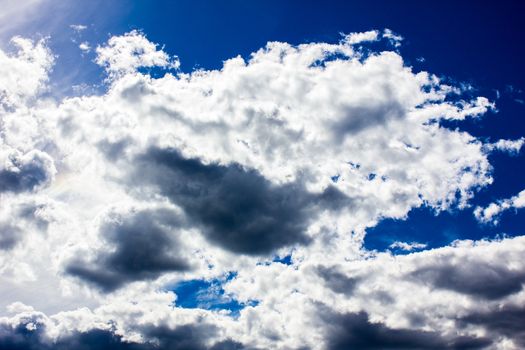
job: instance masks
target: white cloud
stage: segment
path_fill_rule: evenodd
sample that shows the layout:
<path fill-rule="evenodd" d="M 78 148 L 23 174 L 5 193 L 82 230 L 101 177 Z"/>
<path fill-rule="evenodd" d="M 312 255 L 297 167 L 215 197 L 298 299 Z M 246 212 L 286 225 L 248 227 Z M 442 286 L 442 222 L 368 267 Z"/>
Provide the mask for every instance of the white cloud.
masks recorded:
<path fill-rule="evenodd" d="M 276 338 L 282 339 L 281 348 L 292 348 L 307 345 L 317 348 L 325 348 L 317 343 L 331 340 L 323 337 L 324 328 L 328 326 L 322 323 L 313 329 L 310 321 L 318 319 L 319 309 L 320 304 L 340 313 L 355 313 L 365 309 L 373 322 L 380 322 L 393 329 L 410 328 L 420 330 L 434 330 L 442 334 L 457 334 L 459 320 L 473 313 L 495 311 L 504 305 L 523 305 L 525 294 L 521 287 L 525 277 L 521 255 L 525 246 L 525 240 L 521 237 L 499 241 L 461 241 L 452 246 L 399 256 L 383 253 L 364 259 L 333 259 L 322 261 L 305 261 L 295 266 L 273 265 L 267 268 L 258 266 L 251 270 L 241 272 L 237 278 L 228 284 L 227 289 L 245 300 L 254 299 L 265 300 L 258 307 L 257 321 L 250 320 L 253 324 L 262 325 L 265 321 L 274 324 L 270 328 L 277 331 Z M 468 330 L 479 336 L 486 336 L 488 330 L 474 327 Z M 258 328 L 263 340 L 266 330 Z M 255 316 L 250 311 L 240 317 Z M 499 345 L 497 338 L 491 338 Z M 269 341 L 263 347 L 273 343 Z"/>
<path fill-rule="evenodd" d="M 53 57 L 47 48 L 43 39 L 36 42 L 19 37 L 14 37 L 11 41 L 12 45 L 16 48 L 16 51 L 10 54 L 0 50 L 0 74 L 2 78 L 0 81 L 0 108 L 5 109 L 20 107 L 36 96 L 44 87 L 48 79 L 48 75 L 53 63 Z"/>
<path fill-rule="evenodd" d="M 177 68 L 179 64 L 177 58 L 170 58 L 163 50 L 157 50 L 157 45 L 147 40 L 144 35 L 139 32 L 134 30 L 122 36 L 117 36 L 111 37 L 106 46 L 99 46 L 96 48 L 97 56 L 95 62 L 105 68 L 108 73 L 110 78 L 115 79 L 129 73 L 131 73 L 142 67 L 160 67 Z"/>
<path fill-rule="evenodd" d="M 79 44 L 79 48 L 82 52 L 87 53 L 89 53 L 91 51 L 91 47 L 88 42 L 83 42 Z"/>
<path fill-rule="evenodd" d="M 384 38 L 388 39 L 390 43 L 396 47 L 400 47 L 401 46 L 401 42 L 405 39 L 400 35 L 393 32 L 393 31 L 389 29 L 385 29 L 382 34 L 383 38 Z"/>
<path fill-rule="evenodd" d="M 411 243 L 396 241 L 389 246 L 389 248 L 398 248 L 403 250 L 408 251 L 423 249 L 427 247 L 427 244 L 414 242 Z"/>
<path fill-rule="evenodd" d="M 110 82 L 106 93 L 51 101 L 40 98 L 53 58 L 44 44 L 17 39 L 22 51 L 11 56 L 0 51 L 0 60 L 12 67 L 13 81 L 26 83 L 4 83 L 6 105 L 0 112 L 0 200 L 8 209 L 0 210 L 0 227 L 10 228 L 9 233 L 0 232 L 1 257 L 0 306 L 9 307 L 11 315 L 0 318 L 0 333 L 16 324 L 43 330 L 35 341 L 73 342 L 80 332 L 111 330 L 128 341 L 166 340 L 162 328 L 173 336 L 185 325 L 203 338 L 194 341 L 203 349 L 230 338 L 249 347 L 287 349 L 305 346 L 321 350 L 331 334 L 325 318 L 358 320 L 364 326 L 415 330 L 439 344 L 448 344 L 459 335 L 483 337 L 491 331 L 466 319 L 479 310 L 479 300 L 486 300 L 484 313 L 499 304 L 522 304 L 523 238 L 489 242 L 456 242 L 453 246 L 401 256 L 371 253 L 362 247 L 365 230 L 385 218 L 405 218 L 411 209 L 423 205 L 439 210 L 467 206 L 475 191 L 492 182 L 485 144 L 470 134 L 441 127 L 438 120 L 479 117 L 494 106 L 487 98 L 456 102 L 461 89 L 443 85 L 434 74 L 413 71 L 396 51 L 374 52 L 365 57 L 353 49 L 353 44 L 378 40 L 379 31 L 351 34 L 338 44 L 318 43 L 297 45 L 272 41 L 246 59 L 236 57 L 225 61 L 222 69 L 171 74 L 156 78 L 137 70 L 143 67 L 176 67 L 179 62 L 135 30 L 97 47 L 97 63 L 106 69 Z M 237 319 L 221 311 L 180 308 L 171 288 L 182 280 L 215 278 L 236 271 L 235 277 L 224 286 L 226 294 L 244 303 L 255 299 L 260 303 L 244 308 Z M 423 249 L 422 243 L 396 242 L 394 246 L 406 250 Z M 485 267 L 478 280 L 468 278 L 476 265 Z M 292 265 L 272 261 L 274 257 L 290 255 Z M 479 288 L 484 283 L 502 288 Z M 505 284 L 498 276 L 510 277 Z M 469 327 L 456 328 L 460 321 Z M 22 75 L 30 68 L 35 74 Z"/>
<path fill-rule="evenodd" d="M 345 42 L 351 45 L 359 44 L 365 42 L 376 41 L 378 40 L 379 32 L 376 30 L 371 30 L 373 31 L 361 32 L 351 33 L 347 35 L 344 36 L 344 38 Z"/>
<path fill-rule="evenodd" d="M 488 150 L 486 151 L 495 151 L 506 152 L 512 154 L 518 154 L 525 143 L 525 138 L 521 138 L 516 140 L 511 140 L 501 139 L 494 143 L 488 143 L 483 146 Z"/>
<path fill-rule="evenodd" d="M 484 208 L 480 207 L 475 207 L 474 214 L 477 220 L 482 223 L 491 223 L 495 225 L 499 223 L 499 217 L 502 212 L 512 209 L 519 209 L 525 207 L 525 189 L 516 195 L 510 198 L 497 201 L 490 204 Z"/>

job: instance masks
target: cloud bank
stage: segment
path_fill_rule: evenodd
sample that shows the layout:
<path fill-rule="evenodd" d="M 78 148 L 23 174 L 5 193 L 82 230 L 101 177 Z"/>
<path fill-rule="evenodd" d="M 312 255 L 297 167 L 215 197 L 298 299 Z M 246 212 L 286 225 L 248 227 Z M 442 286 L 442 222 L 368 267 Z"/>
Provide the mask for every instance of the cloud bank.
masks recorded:
<path fill-rule="evenodd" d="M 518 148 L 502 142 L 490 147 L 466 132 L 444 128 L 440 121 L 480 117 L 495 106 L 484 96 L 464 100 L 461 88 L 447 85 L 430 72 L 414 72 L 396 50 L 403 38 L 389 30 L 347 34 L 339 43 L 313 43 L 297 45 L 274 41 L 245 58 L 238 56 L 225 61 L 221 70 L 177 72 L 178 62 L 136 30 L 113 38 L 96 47 L 96 62 L 107 72 L 106 93 L 53 100 L 42 97 L 54 57 L 44 43 L 15 38 L 16 53 L 0 52 L 1 68 L 10 74 L 0 80 L 2 95 L 0 114 L 0 293 L 5 311 L 0 318 L 0 348 L 43 349 L 79 348 L 146 349 L 281 349 L 412 348 L 447 349 L 520 348 L 524 334 L 517 325 L 524 306 L 523 237 L 491 241 L 457 241 L 451 246 L 399 256 L 368 251 L 362 246 L 366 230 L 386 218 L 404 219 L 412 208 L 427 206 L 437 211 L 466 208 L 477 190 L 492 183 L 488 153 L 494 148 Z M 179 305 L 175 287 L 184 281 L 221 280 L 223 293 L 243 307 L 235 313 L 226 309 L 187 308 Z M 369 41 L 383 41 L 390 49 L 375 51 L 362 48 Z M 398 242 L 397 247 L 408 251 L 424 249 L 424 244 Z M 508 314 L 508 325 L 494 324 L 493 318 Z M 153 69 L 167 69 L 164 75 L 156 78 L 147 72 Z M 478 210 L 479 217 L 494 217 Z"/>

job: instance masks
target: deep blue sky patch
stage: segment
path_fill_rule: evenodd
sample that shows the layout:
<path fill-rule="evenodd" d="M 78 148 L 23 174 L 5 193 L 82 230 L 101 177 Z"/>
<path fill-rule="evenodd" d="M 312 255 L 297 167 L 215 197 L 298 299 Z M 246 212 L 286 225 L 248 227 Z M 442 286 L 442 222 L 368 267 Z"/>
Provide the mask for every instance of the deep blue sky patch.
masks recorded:
<path fill-rule="evenodd" d="M 225 277 L 208 280 L 193 280 L 183 281 L 179 283 L 173 288 L 173 292 L 178 296 L 174 304 L 176 307 L 189 308 L 198 308 L 208 310 L 224 310 L 229 311 L 231 315 L 236 317 L 242 309 L 248 305 L 253 306 L 257 305 L 258 301 L 251 301 L 247 303 L 242 303 L 224 292 L 222 285 L 235 277 L 235 274 L 231 273 Z"/>
<path fill-rule="evenodd" d="M 410 252 L 397 249 L 390 249 L 390 245 L 397 242 L 426 244 L 425 250 L 446 246 L 454 241 L 466 239 L 472 240 L 489 239 L 497 239 L 506 236 L 515 236 L 524 234 L 523 223 L 525 219 L 525 211 L 510 211 L 502 214 L 500 225 L 482 224 L 477 222 L 471 210 L 467 209 L 461 211 L 457 210 L 445 211 L 436 215 L 435 211 L 427 207 L 421 207 L 411 211 L 406 219 L 383 219 L 378 225 L 368 229 L 365 236 L 364 245 L 366 249 L 381 251 L 391 250 L 395 253 L 405 254 Z"/>

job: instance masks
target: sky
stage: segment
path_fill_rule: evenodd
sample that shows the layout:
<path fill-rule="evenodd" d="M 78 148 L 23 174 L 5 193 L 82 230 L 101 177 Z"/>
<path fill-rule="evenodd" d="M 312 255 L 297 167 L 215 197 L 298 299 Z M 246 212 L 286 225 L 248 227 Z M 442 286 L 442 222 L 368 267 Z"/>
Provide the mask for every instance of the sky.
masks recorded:
<path fill-rule="evenodd" d="M 525 347 L 525 260 L 525 155 L 525 48 L 521 43 L 525 28 L 522 18 L 525 5 L 517 1 L 402 1 L 262 1 L 0 0 L 0 349 L 284 349 L 521 349 Z"/>

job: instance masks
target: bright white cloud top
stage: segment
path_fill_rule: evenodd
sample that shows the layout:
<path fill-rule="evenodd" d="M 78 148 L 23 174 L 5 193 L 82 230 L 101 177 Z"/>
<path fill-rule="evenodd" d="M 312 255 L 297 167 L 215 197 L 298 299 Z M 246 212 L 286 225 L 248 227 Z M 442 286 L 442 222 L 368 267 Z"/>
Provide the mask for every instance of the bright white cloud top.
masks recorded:
<path fill-rule="evenodd" d="M 493 149 L 522 148 L 502 141 L 489 146 L 466 132 L 441 127 L 439 121 L 479 117 L 495 106 L 484 96 L 458 102 L 463 90 L 445 84 L 429 72 L 414 72 L 395 49 L 403 38 L 389 31 L 350 34 L 337 44 L 313 43 L 295 46 L 273 41 L 248 57 L 228 59 L 221 70 L 200 70 L 189 74 L 177 72 L 178 62 L 136 30 L 96 47 L 96 62 L 107 71 L 107 93 L 56 100 L 37 98 L 44 89 L 54 58 L 45 43 L 14 38 L 18 53 L 0 52 L 0 291 L 3 313 L 0 324 L 5 344 L 24 343 L 23 331 L 36 332 L 31 341 L 43 348 L 67 348 L 91 337 L 137 349 L 163 348 L 200 349 L 344 349 L 360 347 L 362 332 L 375 335 L 376 348 L 518 348 L 525 345 L 523 330 L 511 329 L 493 319 L 519 320 L 524 311 L 524 237 L 493 241 L 460 241 L 451 246 L 402 256 L 367 251 L 362 247 L 365 230 L 385 218 L 404 218 L 411 209 L 426 205 L 438 211 L 456 207 L 464 208 L 477 190 L 492 183 L 488 153 Z M 182 281 L 221 278 L 233 272 L 223 285 L 226 296 L 246 306 L 236 316 L 224 311 L 180 307 L 173 287 Z M 489 221 L 506 206 L 517 207 L 518 197 L 476 212 L 481 221 Z M 392 42 L 392 51 L 370 52 L 357 46 L 381 38 Z M 161 78 L 152 77 L 143 68 L 172 68 Z M 398 247 L 409 250 L 425 249 L 425 245 L 398 242 Z M 291 264 L 274 261 L 291 254 Z"/>

